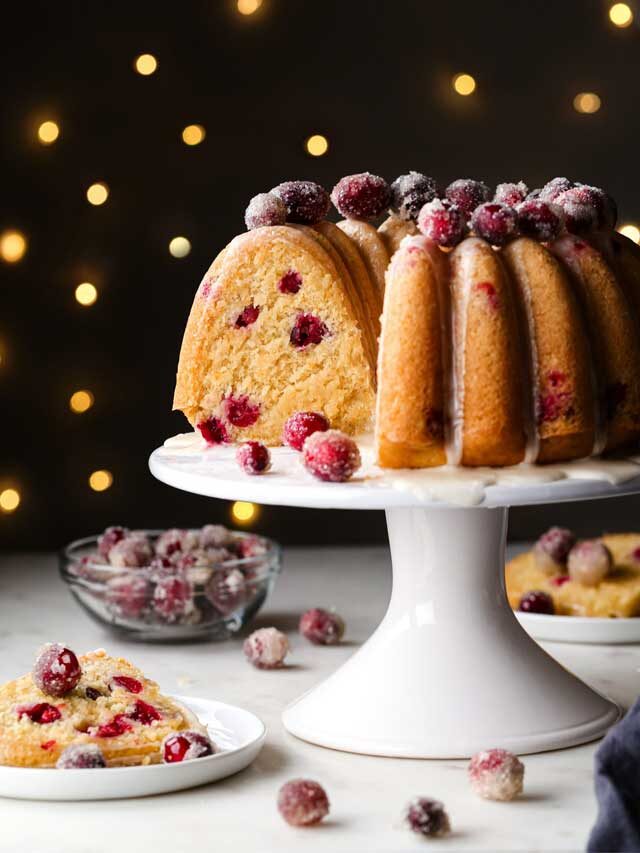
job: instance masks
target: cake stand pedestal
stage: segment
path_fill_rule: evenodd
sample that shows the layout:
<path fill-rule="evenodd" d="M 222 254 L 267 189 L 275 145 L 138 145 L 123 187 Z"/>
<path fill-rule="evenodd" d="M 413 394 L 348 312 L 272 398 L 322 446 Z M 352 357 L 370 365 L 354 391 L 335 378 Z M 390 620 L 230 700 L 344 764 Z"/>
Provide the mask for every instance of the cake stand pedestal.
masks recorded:
<path fill-rule="evenodd" d="M 523 479 L 518 485 L 492 485 L 484 489 L 480 506 L 464 507 L 420 498 L 393 486 L 390 474 L 373 488 L 362 480 L 340 485 L 317 483 L 301 469 L 285 465 L 280 475 L 276 450 L 273 474 L 251 478 L 240 472 L 228 452 L 182 455 L 162 447 L 151 456 L 150 469 L 157 478 L 175 487 L 218 498 L 251 500 L 262 503 L 326 508 L 385 509 L 393 567 L 393 589 L 387 613 L 375 633 L 343 666 L 284 710 L 283 721 L 289 733 L 318 745 L 362 754 L 423 758 L 465 758 L 482 749 L 499 746 L 521 754 L 572 746 L 598 738 L 619 718 L 619 708 L 563 668 L 523 631 L 506 600 L 503 569 L 509 505 L 603 497 L 640 491 L 638 477 L 616 485 L 597 479 L 564 479 L 549 483 Z"/>

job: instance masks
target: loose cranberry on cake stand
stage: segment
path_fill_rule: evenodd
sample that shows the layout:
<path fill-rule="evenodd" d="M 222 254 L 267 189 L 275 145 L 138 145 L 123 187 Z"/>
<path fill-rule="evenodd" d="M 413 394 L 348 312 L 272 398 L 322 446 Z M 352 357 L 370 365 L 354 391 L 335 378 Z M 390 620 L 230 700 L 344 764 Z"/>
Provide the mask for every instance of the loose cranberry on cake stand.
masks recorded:
<path fill-rule="evenodd" d="M 271 468 L 271 459 L 269 451 L 265 445 L 257 441 L 249 441 L 242 444 L 238 449 L 236 453 L 237 462 L 244 472 L 250 475 L 257 475 L 265 473 Z"/>
<path fill-rule="evenodd" d="M 78 659 L 74 652 L 59 643 L 48 644 L 41 650 L 36 659 L 32 672 L 33 682 L 41 691 L 50 696 L 61 697 L 73 690 L 80 680 L 82 673 Z"/>
<path fill-rule="evenodd" d="M 305 440 L 302 451 L 303 463 L 306 469 L 318 479 L 329 482 L 345 482 L 351 478 L 361 465 L 361 459 L 359 450 L 355 441 L 345 434 L 337 430 L 329 430 L 325 432 L 315 432 Z"/>
<path fill-rule="evenodd" d="M 168 735 L 164 740 L 162 746 L 163 763 L 169 764 L 201 758 L 215 753 L 214 745 L 206 735 L 200 732 L 188 730 Z"/>
<path fill-rule="evenodd" d="M 467 232 L 466 215 L 454 204 L 445 199 L 435 199 L 423 206 L 418 217 L 418 228 L 424 235 L 444 248 L 451 248 L 458 244 L 465 236 Z"/>
<path fill-rule="evenodd" d="M 289 643 L 286 635 L 273 627 L 257 629 L 244 641 L 243 650 L 247 660 L 259 669 L 273 669 L 281 667 L 289 650 Z"/>
<path fill-rule="evenodd" d="M 330 427 L 328 419 L 322 414 L 318 412 L 296 412 L 285 421 L 282 440 L 284 444 L 296 450 L 301 451 L 305 441 L 308 437 L 315 432 L 326 432 Z"/>
<path fill-rule="evenodd" d="M 418 797 L 408 804 L 405 813 L 405 822 L 412 831 L 425 837 L 434 838 L 445 836 L 450 833 L 451 829 L 449 817 L 442 802 L 426 797 Z"/>
<path fill-rule="evenodd" d="M 56 764 L 56 769 L 90 769 L 105 768 L 107 765 L 103 753 L 97 744 L 87 743 L 85 744 L 73 744 L 67 747 L 61 754 Z"/>
<path fill-rule="evenodd" d="M 480 752 L 473 756 L 468 767 L 468 777 L 473 791 L 479 796 L 485 799 L 501 801 L 510 801 L 522 793 L 523 788 L 524 766 L 517 756 L 505 749 L 491 749 Z"/>
<path fill-rule="evenodd" d="M 284 784 L 279 790 L 277 804 L 278 810 L 286 822 L 292 826 L 303 827 L 315 825 L 328 815 L 330 808 L 328 797 L 323 787 L 317 781 L 306 779 L 294 779 Z"/>
<path fill-rule="evenodd" d="M 401 175 L 391 184 L 391 209 L 394 214 L 404 220 L 416 222 L 421 208 L 437 196 L 437 185 L 434 179 L 418 172 L 412 171 L 407 174 Z"/>
<path fill-rule="evenodd" d="M 576 581 L 584 586 L 596 586 L 610 573 L 613 566 L 613 559 L 610 551 L 602 542 L 595 540 L 586 540 L 577 543 L 568 554 L 567 564 L 568 574 L 572 581 Z"/>
<path fill-rule="evenodd" d="M 446 199 L 457 207 L 462 213 L 466 220 L 470 218 L 475 208 L 489 200 L 491 195 L 489 187 L 484 183 L 480 181 L 472 179 L 458 179 L 451 183 L 447 188 L 445 192 Z"/>
<path fill-rule="evenodd" d="M 273 193 L 260 193 L 252 198 L 245 212 L 245 223 L 248 230 L 252 230 L 260 227 L 269 226 L 281 225 L 285 224 L 287 217 L 287 208 L 282 199 Z"/>
<path fill-rule="evenodd" d="M 309 225 L 316 224 L 326 217 L 330 206 L 330 198 L 325 189 L 319 184 L 309 181 L 286 181 L 273 188 L 270 193 L 277 196 L 284 204 L 287 212 L 286 218 L 288 222 Z"/>
<path fill-rule="evenodd" d="M 337 614 L 321 608 L 314 608 L 305 612 L 301 617 L 299 623 L 299 632 L 311 642 L 317 645 L 333 645 L 338 644 L 344 635 L 345 627 L 344 620 Z"/>
<path fill-rule="evenodd" d="M 389 206 L 391 201 L 391 191 L 389 185 L 382 177 L 366 172 L 343 177 L 334 187 L 331 194 L 331 199 L 338 212 L 346 218 L 365 220 L 372 220 L 380 217 Z"/>

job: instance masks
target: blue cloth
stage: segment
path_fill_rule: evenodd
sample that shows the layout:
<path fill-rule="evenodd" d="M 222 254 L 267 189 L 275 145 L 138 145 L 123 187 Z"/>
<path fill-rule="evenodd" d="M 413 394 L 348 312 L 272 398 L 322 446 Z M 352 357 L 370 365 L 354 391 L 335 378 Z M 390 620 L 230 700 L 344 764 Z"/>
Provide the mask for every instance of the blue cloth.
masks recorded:
<path fill-rule="evenodd" d="M 640 849 L 640 697 L 623 719 L 609 731 L 596 753 L 595 760 L 595 791 L 598 802 L 598 816 L 590 836 L 587 848 L 588 853 L 637 853 Z"/>

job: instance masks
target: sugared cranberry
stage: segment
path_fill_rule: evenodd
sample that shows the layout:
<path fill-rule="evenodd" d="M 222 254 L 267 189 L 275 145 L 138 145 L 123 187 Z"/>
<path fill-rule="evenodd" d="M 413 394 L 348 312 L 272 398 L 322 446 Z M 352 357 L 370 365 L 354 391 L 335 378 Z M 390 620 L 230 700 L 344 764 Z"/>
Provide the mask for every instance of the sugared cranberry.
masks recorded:
<path fill-rule="evenodd" d="M 333 645 L 338 644 L 344 635 L 345 627 L 344 620 L 337 614 L 321 608 L 314 608 L 304 612 L 299 621 L 299 630 L 302 635 L 311 642 L 318 645 Z"/>
<path fill-rule="evenodd" d="M 252 402 L 247 395 L 241 395 L 237 397 L 231 396 L 224 398 L 222 405 L 225 416 L 229 423 L 238 428 L 245 428 L 254 425 L 257 421 L 260 415 L 261 408 L 259 403 Z"/>
<path fill-rule="evenodd" d="M 118 614 L 127 618 L 138 618 L 144 613 L 148 606 L 151 592 L 151 587 L 147 579 L 130 572 L 125 575 L 112 578 L 107 581 L 105 596 L 108 606 Z"/>
<path fill-rule="evenodd" d="M 270 192 L 280 198 L 286 207 L 287 214 L 286 218 L 288 222 L 310 225 L 314 225 L 326 217 L 330 206 L 330 198 L 325 189 L 319 184 L 309 181 L 286 181 L 273 188 Z"/>
<path fill-rule="evenodd" d="M 287 636 L 274 627 L 257 629 L 244 640 L 243 649 L 246 659 L 258 669 L 272 669 L 281 667 L 289 650 L 289 644 Z"/>
<path fill-rule="evenodd" d="M 162 747 L 163 763 L 174 763 L 201 758 L 215 753 L 214 747 L 210 739 L 204 733 L 188 730 L 175 734 L 169 734 L 163 741 Z"/>
<path fill-rule="evenodd" d="M 539 193 L 539 198 L 544 201 L 553 202 L 557 199 L 557 197 L 574 186 L 574 183 L 565 177 L 557 177 L 546 183 Z"/>
<path fill-rule="evenodd" d="M 418 227 L 423 234 L 443 247 L 452 247 L 456 245 L 463 239 L 467 232 L 466 217 L 458 207 L 445 199 L 435 199 L 423 206 L 418 217 Z"/>
<path fill-rule="evenodd" d="M 112 566 L 119 568 L 134 568 L 148 566 L 153 556 L 153 548 L 147 537 L 143 534 L 139 533 L 130 533 L 111 548 L 109 555 L 109 561 Z"/>
<path fill-rule="evenodd" d="M 564 216 L 560 207 L 553 203 L 537 199 L 527 199 L 517 207 L 518 227 L 522 235 L 541 242 L 548 242 L 554 240 L 561 232 L 564 221 Z"/>
<path fill-rule="evenodd" d="M 602 542 L 595 540 L 586 540 L 577 543 L 569 553 L 567 561 L 568 574 L 571 580 L 586 586 L 597 586 L 610 572 L 613 566 L 613 559 L 610 551 Z"/>
<path fill-rule="evenodd" d="M 127 717 L 143 725 L 151 725 L 152 722 L 162 719 L 162 715 L 155 707 L 144 701 L 139 699 L 135 703 L 132 709 L 126 713 Z"/>
<path fill-rule="evenodd" d="M 391 200 L 391 191 L 389 185 L 382 177 L 366 172 L 343 177 L 334 187 L 331 194 L 331 199 L 334 205 L 341 215 L 347 218 L 366 220 L 376 219 L 388 208 Z"/>
<path fill-rule="evenodd" d="M 525 200 L 529 193 L 529 189 L 525 183 L 521 181 L 516 183 L 507 182 L 498 184 L 494 194 L 494 201 L 507 205 L 514 208 L 519 204 Z"/>
<path fill-rule="evenodd" d="M 98 539 L 98 550 L 102 557 L 108 560 L 110 549 L 128 534 L 128 529 L 120 526 L 113 526 L 107 528 L 104 532 Z"/>
<path fill-rule="evenodd" d="M 584 204 L 595 209 L 596 217 L 595 227 L 600 228 L 607 226 L 612 228 L 617 218 L 617 211 L 615 203 L 611 197 L 601 189 L 597 187 L 581 184 L 579 184 L 570 191 L 570 197 L 573 201 Z M 562 199 L 558 198 L 558 203 L 562 203 Z M 562 198 L 566 197 L 565 193 Z"/>
<path fill-rule="evenodd" d="M 297 315 L 295 323 L 290 334 L 290 343 L 297 348 L 303 348 L 309 345 L 318 345 L 329 332 L 327 326 L 315 315 L 302 313 Z"/>
<path fill-rule="evenodd" d="M 426 837 L 441 837 L 449 833 L 451 829 L 449 817 L 442 802 L 427 797 L 419 797 L 410 802 L 406 809 L 405 820 L 409 828 L 414 832 Z"/>
<path fill-rule="evenodd" d="M 278 283 L 278 290 L 283 293 L 296 294 L 301 288 L 303 280 L 301 274 L 293 270 L 288 270 L 280 279 Z"/>
<path fill-rule="evenodd" d="M 137 679 L 130 676 L 122 675 L 116 675 L 111 678 L 111 684 L 122 688 L 130 693 L 137 694 L 142 692 L 143 688 L 143 684 Z"/>
<path fill-rule="evenodd" d="M 504 245 L 517 234 L 517 215 L 514 209 L 504 204 L 496 202 L 488 202 L 477 207 L 471 216 L 471 225 L 476 234 L 493 245 L 498 246 Z"/>
<path fill-rule="evenodd" d="M 554 615 L 555 609 L 552 597 L 548 593 L 538 590 L 534 590 L 526 593 L 521 598 L 518 609 L 523 612 L 550 615 Z"/>
<path fill-rule="evenodd" d="M 234 324 L 236 328 L 245 328 L 256 322 L 262 308 L 251 303 L 243 308 L 243 309 L 237 317 Z"/>
<path fill-rule="evenodd" d="M 167 622 L 171 623 L 178 622 L 193 611 L 193 588 L 191 584 L 186 578 L 177 576 L 167 576 L 158 579 L 153 594 L 153 605 L 155 612 Z"/>
<path fill-rule="evenodd" d="M 473 791 L 479 796 L 485 799 L 501 801 L 511 801 L 523 791 L 524 766 L 517 756 L 504 749 L 491 749 L 480 752 L 473 756 L 468 767 L 468 777 Z"/>
<path fill-rule="evenodd" d="M 582 187 L 575 187 L 562 193 L 555 198 L 555 203 L 562 209 L 567 230 L 575 234 L 585 234 L 598 226 L 598 211 L 592 200 L 584 191 Z"/>
<path fill-rule="evenodd" d="M 225 425 L 220 418 L 212 416 L 198 423 L 197 427 L 205 441 L 210 445 L 216 445 L 229 442 L 229 437 L 227 429 Z"/>
<path fill-rule="evenodd" d="M 247 589 L 244 573 L 236 568 L 226 570 L 216 570 L 205 587 L 205 595 L 223 616 L 227 616 L 236 610 L 246 601 Z"/>
<path fill-rule="evenodd" d="M 235 543 L 235 549 L 239 557 L 244 558 L 249 558 L 264 555 L 268 549 L 266 540 L 261 537 L 254 534 L 250 534 L 239 537 Z"/>
<path fill-rule="evenodd" d="M 607 385 L 604 392 L 604 400 L 605 416 L 608 421 L 612 420 L 616 415 L 623 404 L 626 400 L 628 392 L 627 384 L 620 382 L 614 382 Z"/>
<path fill-rule="evenodd" d="M 445 191 L 446 198 L 460 210 L 466 221 L 470 218 L 475 208 L 482 204 L 490 199 L 490 189 L 485 183 L 472 179 L 458 179 L 450 184 Z"/>
<path fill-rule="evenodd" d="M 200 536 L 199 531 L 186 529 L 173 528 L 163 531 L 158 537 L 155 544 L 156 553 L 157 557 L 170 558 L 177 554 L 191 551 L 200 547 Z"/>
<path fill-rule="evenodd" d="M 564 573 L 568 555 L 575 542 L 575 537 L 571 530 L 554 526 L 544 533 L 537 541 L 533 550 L 534 557 L 537 567 L 546 574 L 552 575 L 560 572 Z"/>
<path fill-rule="evenodd" d="M 78 659 L 74 652 L 59 643 L 52 643 L 45 646 L 38 655 L 34 664 L 32 675 L 33 681 L 40 690 L 50 696 L 61 697 L 74 689 L 80 680 L 82 673 Z"/>
<path fill-rule="evenodd" d="M 49 724 L 61 719 L 62 715 L 59 709 L 55 706 L 45 702 L 35 703 L 35 704 L 19 706 L 16 709 L 19 720 L 26 716 L 34 723 L 41 725 Z"/>
<path fill-rule="evenodd" d="M 222 525 L 208 524 L 203 527 L 199 534 L 199 543 L 200 547 L 205 549 L 212 548 L 221 548 L 228 547 L 233 540 L 230 531 Z"/>
<path fill-rule="evenodd" d="M 103 768 L 107 766 L 104 756 L 97 744 L 86 743 L 88 744 L 73 744 L 69 746 L 61 753 L 56 764 L 56 769 L 86 769 Z"/>
<path fill-rule="evenodd" d="M 329 422 L 323 414 L 316 412 L 296 412 L 286 420 L 283 429 L 283 444 L 296 450 L 300 451 L 307 437 L 315 432 L 320 432 L 327 431 L 330 426 Z"/>
<path fill-rule="evenodd" d="M 411 170 L 408 174 L 400 175 L 391 185 L 391 210 L 403 220 L 416 222 L 421 208 L 436 197 L 437 193 L 436 181 L 432 178 Z"/>
<path fill-rule="evenodd" d="M 278 196 L 273 193 L 260 193 L 251 199 L 245 211 L 245 223 L 248 230 L 252 230 L 260 227 L 281 225 L 285 224 L 287 217 L 287 209 L 284 203 Z"/>
<path fill-rule="evenodd" d="M 248 441 L 239 446 L 236 452 L 236 460 L 244 472 L 250 475 L 258 475 L 267 472 L 271 466 L 271 458 L 268 448 L 260 442 L 256 441 Z"/>
<path fill-rule="evenodd" d="M 309 826 L 317 824 L 328 815 L 330 808 L 328 797 L 323 787 L 317 782 L 307 779 L 294 779 L 284 784 L 279 790 L 277 804 L 278 810 L 286 822 L 293 826 Z"/>
<path fill-rule="evenodd" d="M 357 471 L 361 464 L 360 452 L 355 441 L 345 434 L 337 430 L 314 433 L 305 440 L 302 452 L 304 466 L 312 474 L 319 479 L 330 482 L 346 482 Z"/>
<path fill-rule="evenodd" d="M 132 730 L 133 727 L 126 714 L 118 714 L 112 718 L 109 722 L 100 725 L 89 731 L 92 736 L 104 738 L 111 738 L 120 736 Z"/>

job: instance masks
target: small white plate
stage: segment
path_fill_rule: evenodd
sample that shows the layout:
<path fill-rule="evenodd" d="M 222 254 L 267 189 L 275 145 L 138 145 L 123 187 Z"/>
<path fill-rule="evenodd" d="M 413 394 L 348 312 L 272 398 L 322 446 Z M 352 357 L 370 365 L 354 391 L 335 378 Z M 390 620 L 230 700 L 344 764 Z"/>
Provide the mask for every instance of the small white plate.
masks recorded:
<path fill-rule="evenodd" d="M 518 612 L 514 613 L 525 630 L 534 638 L 538 640 L 573 643 L 607 644 L 624 644 L 640 642 L 640 617 L 628 618 L 614 618 L 555 616 Z"/>
<path fill-rule="evenodd" d="M 213 741 L 222 751 L 212 756 L 180 763 L 117 768 L 64 770 L 0 766 L 0 796 L 23 799 L 42 800 L 99 800 L 128 798 L 160 794 L 197 786 L 224 778 L 242 770 L 252 763 L 262 748 L 266 735 L 265 725 L 257 716 L 241 708 L 211 700 L 176 696 L 177 700 L 193 711 L 207 728 Z"/>

